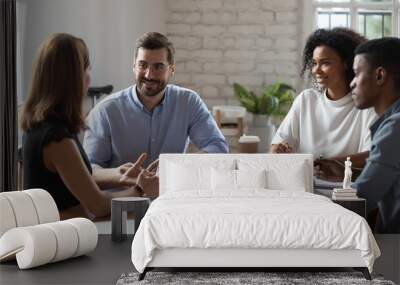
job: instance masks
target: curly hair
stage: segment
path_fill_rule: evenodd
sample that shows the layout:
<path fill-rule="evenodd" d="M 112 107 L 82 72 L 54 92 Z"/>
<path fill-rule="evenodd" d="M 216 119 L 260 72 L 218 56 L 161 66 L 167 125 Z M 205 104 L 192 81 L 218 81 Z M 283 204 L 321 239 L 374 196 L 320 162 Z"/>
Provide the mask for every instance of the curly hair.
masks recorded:
<path fill-rule="evenodd" d="M 308 37 L 303 53 L 303 60 L 301 72 L 301 76 L 304 76 L 306 71 L 311 71 L 312 65 L 313 53 L 315 48 L 323 45 L 331 48 L 336 51 L 347 67 L 346 74 L 347 84 L 349 85 L 354 77 L 354 72 L 352 67 L 355 55 L 354 52 L 357 46 L 362 43 L 367 41 L 367 39 L 356 32 L 350 29 L 339 27 L 341 28 L 327 29 L 318 29 Z M 310 72 L 309 76 L 311 76 L 311 72 Z"/>

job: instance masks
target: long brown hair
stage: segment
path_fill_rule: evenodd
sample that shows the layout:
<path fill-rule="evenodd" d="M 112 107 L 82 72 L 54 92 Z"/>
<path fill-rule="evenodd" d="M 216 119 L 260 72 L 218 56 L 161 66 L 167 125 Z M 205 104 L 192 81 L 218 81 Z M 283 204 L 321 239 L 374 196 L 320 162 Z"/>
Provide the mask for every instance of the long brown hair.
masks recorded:
<path fill-rule="evenodd" d="M 58 33 L 50 36 L 43 42 L 39 49 L 33 69 L 33 73 L 29 95 L 23 109 L 21 120 L 21 127 L 25 132 L 43 121 L 58 120 L 65 124 L 70 132 L 77 133 L 84 128 L 85 125 L 82 110 L 82 105 L 85 94 L 85 71 L 90 66 L 88 50 L 83 40 L 68 34 L 62 33 Z"/>

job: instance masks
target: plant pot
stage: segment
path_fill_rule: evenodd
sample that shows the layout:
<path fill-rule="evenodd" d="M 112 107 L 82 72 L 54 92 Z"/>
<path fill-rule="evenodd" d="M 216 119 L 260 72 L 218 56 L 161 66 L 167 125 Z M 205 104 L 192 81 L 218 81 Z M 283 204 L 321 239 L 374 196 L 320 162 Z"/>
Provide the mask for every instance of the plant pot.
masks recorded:
<path fill-rule="evenodd" d="M 253 127 L 263 127 L 267 125 L 271 125 L 271 116 L 267 115 L 259 114 L 253 114 Z"/>
<path fill-rule="evenodd" d="M 253 114 L 253 125 L 249 128 L 249 132 L 248 135 L 255 135 L 259 137 L 260 139 L 258 150 L 259 153 L 264 153 L 269 152 L 271 142 L 276 130 L 275 131 L 275 126 L 273 125 L 271 121 L 271 117 L 267 115 Z"/>

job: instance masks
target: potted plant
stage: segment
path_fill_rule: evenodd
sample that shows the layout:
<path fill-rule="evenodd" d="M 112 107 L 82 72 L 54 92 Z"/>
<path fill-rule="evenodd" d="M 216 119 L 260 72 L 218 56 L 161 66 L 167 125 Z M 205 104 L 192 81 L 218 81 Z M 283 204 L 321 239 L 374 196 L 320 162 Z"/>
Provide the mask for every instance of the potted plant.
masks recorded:
<path fill-rule="evenodd" d="M 264 88 L 261 95 L 257 96 L 254 92 L 246 89 L 241 85 L 237 83 L 233 84 L 235 95 L 239 100 L 240 104 L 249 112 L 253 114 L 253 127 L 249 130 L 252 134 L 259 135 L 262 145 L 264 144 L 268 151 L 270 142 L 275 131 L 275 127 L 271 123 L 271 118 L 274 117 L 283 118 L 287 113 L 294 99 L 294 95 L 295 89 L 291 86 L 284 83 L 277 82 L 272 85 Z M 263 146 L 259 149 L 265 148 Z"/>
<path fill-rule="evenodd" d="M 263 117 L 266 119 L 255 119 L 254 125 L 258 125 L 257 120 L 270 122 L 271 116 L 278 116 L 282 117 L 286 115 L 288 109 L 292 103 L 294 98 L 293 94 L 295 90 L 292 86 L 282 83 L 278 82 L 274 84 L 265 88 L 260 96 L 257 96 L 253 91 L 249 91 L 241 85 L 237 83 L 234 83 L 233 86 L 235 92 L 235 96 L 238 98 L 241 105 L 246 108 L 247 111 L 253 114 L 257 118 Z"/>

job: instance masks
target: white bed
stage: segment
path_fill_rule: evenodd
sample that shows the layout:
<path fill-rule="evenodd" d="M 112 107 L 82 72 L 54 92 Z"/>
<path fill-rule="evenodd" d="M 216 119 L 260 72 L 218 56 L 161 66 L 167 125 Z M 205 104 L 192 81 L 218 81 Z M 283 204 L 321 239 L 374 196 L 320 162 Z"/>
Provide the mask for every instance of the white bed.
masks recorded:
<path fill-rule="evenodd" d="M 149 268 L 160 267 L 345 267 L 365 268 L 364 273 L 367 278 L 380 252 L 366 221 L 358 215 L 334 203 L 325 197 L 312 194 L 312 155 L 277 155 L 265 154 L 247 155 L 239 154 L 217 155 L 193 154 L 189 155 L 175 154 L 163 154 L 160 158 L 160 197 L 153 202 L 141 223 L 132 243 L 132 261 L 137 270 L 145 274 Z"/>

